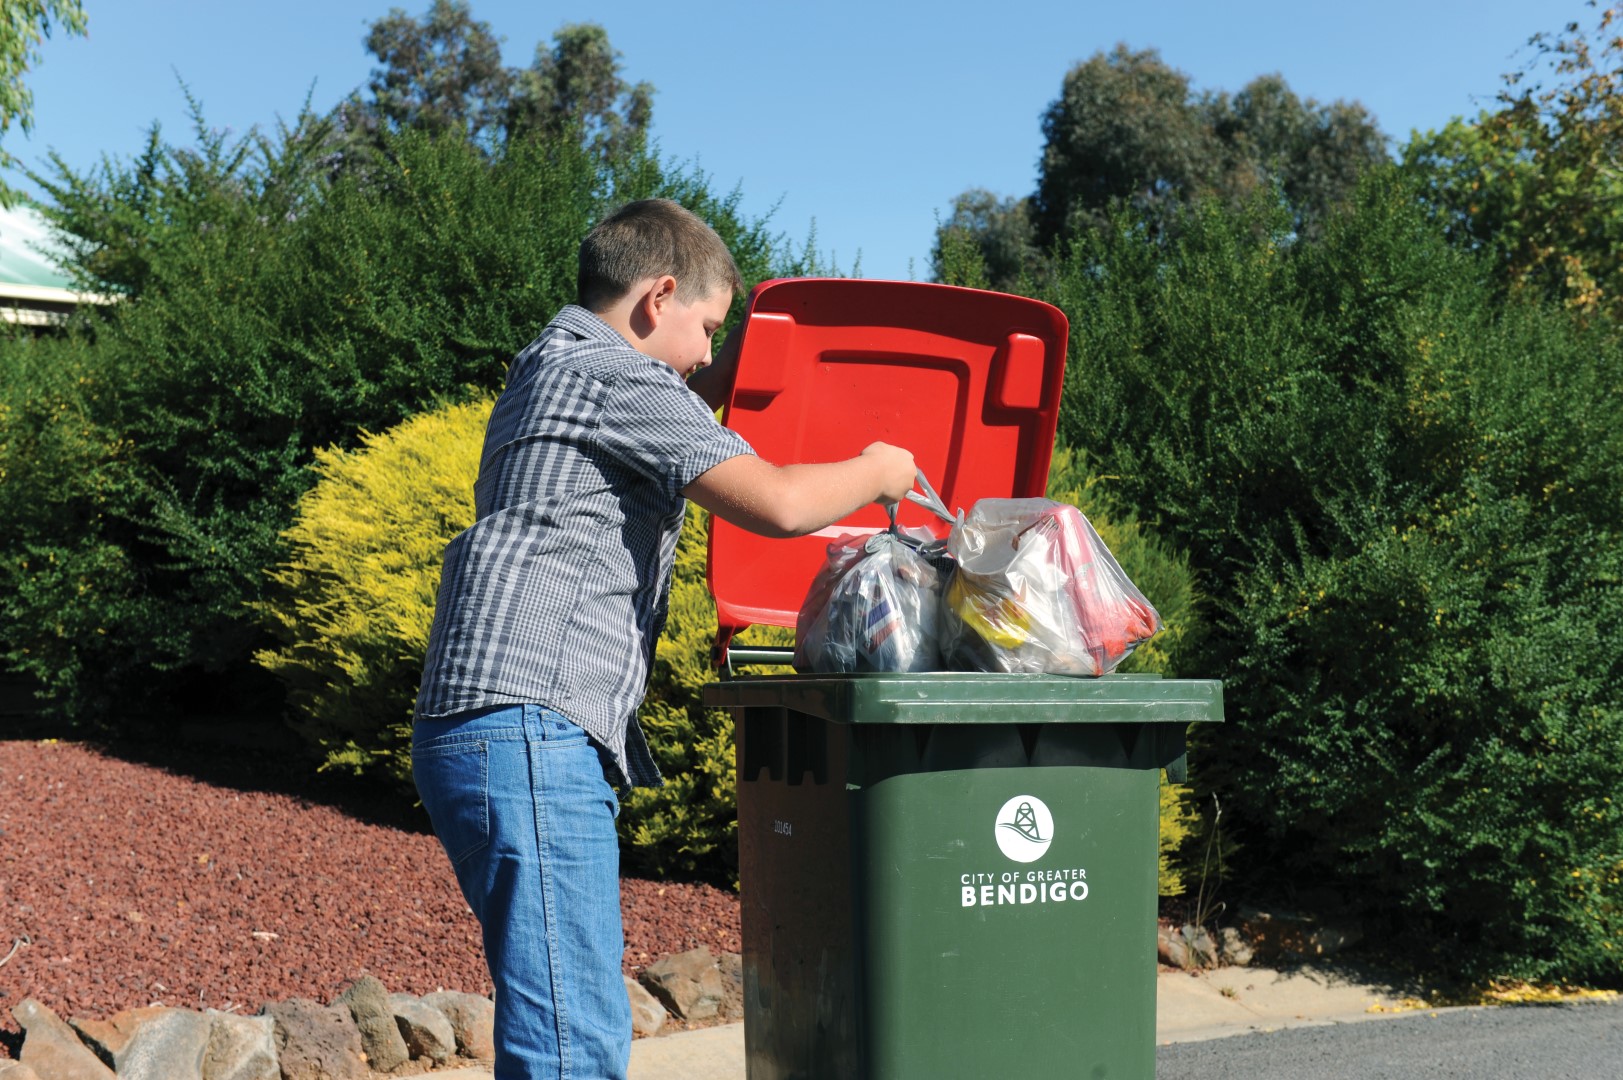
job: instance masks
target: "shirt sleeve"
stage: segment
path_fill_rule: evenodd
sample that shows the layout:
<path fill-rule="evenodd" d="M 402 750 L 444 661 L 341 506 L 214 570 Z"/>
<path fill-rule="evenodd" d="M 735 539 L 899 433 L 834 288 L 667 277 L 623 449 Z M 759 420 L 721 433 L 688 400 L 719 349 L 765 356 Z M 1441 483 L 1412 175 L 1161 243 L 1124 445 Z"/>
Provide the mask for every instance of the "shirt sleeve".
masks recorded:
<path fill-rule="evenodd" d="M 598 445 L 606 453 L 661 486 L 671 498 L 677 496 L 693 480 L 721 462 L 737 456 L 755 454 L 751 446 L 742 437 L 718 423 L 707 405 L 668 366 L 655 361 L 630 367 L 609 391 L 597 436 Z"/>

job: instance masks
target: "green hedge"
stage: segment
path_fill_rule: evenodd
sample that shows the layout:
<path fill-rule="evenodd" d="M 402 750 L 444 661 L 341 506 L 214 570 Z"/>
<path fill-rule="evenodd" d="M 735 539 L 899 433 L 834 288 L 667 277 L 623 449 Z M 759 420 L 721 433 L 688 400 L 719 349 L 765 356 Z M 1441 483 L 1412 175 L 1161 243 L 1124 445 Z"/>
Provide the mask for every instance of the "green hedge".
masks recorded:
<path fill-rule="evenodd" d="M 32 675 L 45 696 L 58 696 L 93 683 L 100 671 L 120 663 L 126 631 L 158 637 L 165 628 L 122 606 L 140 573 L 127 552 L 102 535 L 108 515 L 126 493 L 129 447 L 97 417 L 105 387 L 91 342 L 82 334 L 35 337 L 25 329 L 0 339 L 0 527 L 6 542 L 0 550 L 0 616 L 8 630 L 0 639 L 0 656 L 8 668 Z M 97 707 L 111 708 L 112 695 L 97 694 Z"/>
<path fill-rule="evenodd" d="M 1170 240 L 1155 243 L 1129 219 L 1065 253 L 1053 298 L 1072 318 L 1072 359 L 1062 429 L 1113 482 L 1111 491 L 1190 557 L 1207 605 L 1209 631 L 1191 655 L 1192 672 L 1225 679 L 1228 723 L 1206 740 L 1195 780 L 1220 796 L 1240 851 L 1234 868 L 1249 894 L 1339 907 L 1368 921 L 1393 952 L 1445 960 L 1460 975 L 1623 981 L 1623 768 L 1623 701 L 1623 414 L 1615 383 L 1623 351 L 1610 329 L 1584 329 L 1561 310 L 1498 302 L 1484 264 L 1451 248 L 1397 177 L 1381 174 L 1327 224 L 1322 242 L 1302 245 L 1266 204 L 1236 215 L 1208 205 L 1186 212 Z"/>
<path fill-rule="evenodd" d="M 508 361 L 573 294 L 578 242 L 598 215 L 621 200 L 659 193 L 680 199 L 716 225 L 751 278 L 768 276 L 775 240 L 736 212 L 738 196 L 716 197 L 702 176 L 671 170 L 638 149 L 605 162 L 567 139 L 513 139 L 495 158 L 461 140 L 408 133 L 389 141 L 385 160 L 365 177 L 328 178 L 321 125 L 307 118 L 290 131 L 233 145 L 205 133 L 194 148 L 153 146 L 140 158 L 56 179 L 49 215 L 75 239 L 75 264 L 87 285 L 125 295 L 93 320 L 72 356 L 85 381 L 60 387 L 45 364 L 7 365 L 8 396 L 62 396 L 95 445 L 45 441 L 31 446 L 30 468 L 59 479 L 49 509 L 63 525 L 30 531 L 34 515 L 0 521 L 0 556 L 9 576 L 6 664 L 45 681 L 56 713 L 76 721 L 128 725 L 144 714 L 165 725 L 176 710 L 239 717 L 278 710 L 274 681 L 256 678 L 250 657 L 266 640 L 248 612 L 263 592 L 318 447 L 355 447 L 361 430 L 383 431 L 423 408 L 500 386 Z M 0 417 L 0 443 L 29 438 L 38 421 L 18 413 Z"/>

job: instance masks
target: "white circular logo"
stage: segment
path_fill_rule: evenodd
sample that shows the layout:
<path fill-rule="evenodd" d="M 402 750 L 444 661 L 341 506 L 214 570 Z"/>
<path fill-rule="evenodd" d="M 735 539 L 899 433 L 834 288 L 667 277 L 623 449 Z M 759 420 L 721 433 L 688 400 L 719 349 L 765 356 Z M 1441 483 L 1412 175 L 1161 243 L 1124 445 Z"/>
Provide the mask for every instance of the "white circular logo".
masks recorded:
<path fill-rule="evenodd" d="M 1000 850 L 1011 860 L 1023 863 L 1035 862 L 1045 854 L 1053 838 L 1053 819 L 1048 807 L 1037 797 L 1029 795 L 1017 795 L 1006 802 L 996 815 L 995 834 Z"/>

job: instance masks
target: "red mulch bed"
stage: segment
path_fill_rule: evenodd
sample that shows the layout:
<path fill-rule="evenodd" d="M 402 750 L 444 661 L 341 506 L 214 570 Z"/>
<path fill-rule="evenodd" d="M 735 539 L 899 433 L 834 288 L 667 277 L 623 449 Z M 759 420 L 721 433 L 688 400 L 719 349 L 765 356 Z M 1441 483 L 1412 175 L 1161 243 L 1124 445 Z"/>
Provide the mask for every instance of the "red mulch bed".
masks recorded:
<path fill-rule="evenodd" d="M 262 753 L 221 749 L 114 752 L 75 742 L 0 740 L 0 1047 L 14 1050 L 20 1039 L 10 1008 L 33 996 L 63 1017 L 97 1016 L 148 1004 L 255 1012 L 264 1001 L 301 997 L 330 1001 L 349 980 L 372 973 L 390 990 L 422 995 L 442 988 L 490 994 L 476 922 L 458 892 L 448 861 L 408 799 L 356 793 L 353 786 L 305 775 Z M 622 880 L 627 974 L 661 957 L 705 944 L 716 952 L 740 950 L 738 896 L 707 884 Z"/>

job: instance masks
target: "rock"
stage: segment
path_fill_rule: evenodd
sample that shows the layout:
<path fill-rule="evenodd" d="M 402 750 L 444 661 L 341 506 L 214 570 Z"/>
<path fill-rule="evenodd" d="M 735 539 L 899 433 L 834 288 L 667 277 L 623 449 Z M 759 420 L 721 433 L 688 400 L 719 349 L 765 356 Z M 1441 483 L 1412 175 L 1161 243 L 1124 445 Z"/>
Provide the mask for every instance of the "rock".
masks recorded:
<path fill-rule="evenodd" d="M 457 1049 L 455 1033 L 449 1020 L 437 1009 L 412 995 L 397 993 L 389 996 L 388 1000 L 400 1034 L 412 1058 L 426 1058 L 438 1064 L 446 1061 Z"/>
<path fill-rule="evenodd" d="M 708 1020 L 716 1016 L 726 996 L 726 989 L 715 959 L 707 947 L 701 947 L 661 959 L 645 969 L 639 979 L 675 1016 L 688 1021 Z"/>
<path fill-rule="evenodd" d="M 178 1008 L 165 1008 L 136 1025 L 134 1033 L 125 1046 L 115 1055 L 117 1075 L 123 1080 L 202 1080 L 202 1062 L 209 1042 L 210 1020 L 202 1014 Z"/>
<path fill-rule="evenodd" d="M 1234 966 L 1249 966 L 1254 958 L 1254 951 L 1239 929 L 1234 927 L 1222 927 L 1218 933 L 1219 956 L 1224 964 Z"/>
<path fill-rule="evenodd" d="M 163 1012 L 166 1007 L 150 1006 L 121 1011 L 106 1020 L 77 1017 L 69 1021 L 83 1042 L 111 1069 L 116 1069 L 117 1055 L 121 1053 L 141 1023 Z"/>
<path fill-rule="evenodd" d="M 410 1059 L 410 1054 L 396 1022 L 387 991 L 381 982 L 373 976 L 367 975 L 360 978 L 339 995 L 333 1004 L 347 1007 L 359 1031 L 369 1067 L 377 1072 L 390 1072 Z"/>
<path fill-rule="evenodd" d="M 78 1037 L 72 1029 L 49 1009 L 34 999 L 27 998 L 11 1009 L 11 1013 L 25 1033 L 19 1060 L 39 1076 L 59 1080 L 115 1080 L 115 1075 Z"/>
<path fill-rule="evenodd" d="M 1217 940 L 1205 926 L 1185 925 L 1180 932 L 1188 946 L 1191 960 L 1201 968 L 1213 968 L 1219 964 L 1219 953 Z"/>
<path fill-rule="evenodd" d="M 1252 946 L 1255 956 L 1265 962 L 1302 960 L 1332 956 L 1363 939 L 1362 929 L 1355 925 L 1334 925 L 1315 916 L 1289 911 L 1263 911 L 1244 907 L 1238 913 L 1239 929 Z"/>
<path fill-rule="evenodd" d="M 286 1001 L 266 1003 L 261 1012 L 273 1020 L 276 1053 L 283 1080 L 366 1080 L 368 1071 L 360 1034 L 348 1009 L 340 1005 L 326 1006 L 309 999 L 295 998 Z"/>
<path fill-rule="evenodd" d="M 465 993 L 441 991 L 424 996 L 421 1000 L 441 1013 L 451 1024 L 458 1052 L 461 1056 L 480 1061 L 491 1062 L 495 1059 L 494 1036 L 494 1004 L 489 998 Z"/>
<path fill-rule="evenodd" d="M 1170 926 L 1158 925 L 1157 934 L 1157 955 L 1160 962 L 1170 967 L 1189 970 L 1190 962 L 1188 946 L 1180 932 Z"/>
<path fill-rule="evenodd" d="M 637 981 L 628 976 L 623 976 L 631 1008 L 633 1037 L 642 1037 L 654 1035 L 662 1028 L 668 1015 L 664 1006 Z"/>
<path fill-rule="evenodd" d="M 1157 950 L 1159 960 L 1169 966 L 1191 971 L 1216 966 L 1218 953 L 1216 941 L 1204 927 L 1186 925 L 1182 927 L 1157 926 Z"/>
<path fill-rule="evenodd" d="M 729 1021 L 742 1021 L 744 1017 L 744 1001 L 742 959 L 741 954 L 728 952 L 721 955 L 718 959 L 718 969 L 721 971 L 726 994 L 718 1015 Z"/>
<path fill-rule="evenodd" d="M 67 1021 L 83 1043 L 109 1068 L 115 1067 L 115 1054 L 128 1042 L 131 1032 L 121 1031 L 111 1021 L 87 1017 L 74 1017 Z"/>
<path fill-rule="evenodd" d="M 0 1058 L 0 1080 L 40 1080 L 39 1076 L 30 1067 L 19 1062 Z"/>
<path fill-rule="evenodd" d="M 203 1080 L 280 1080 L 281 1072 L 277 1057 L 274 1036 L 274 1022 L 270 1016 L 240 1016 L 211 1009 L 207 1014 L 210 1021 L 209 1039 L 203 1062 Z"/>

